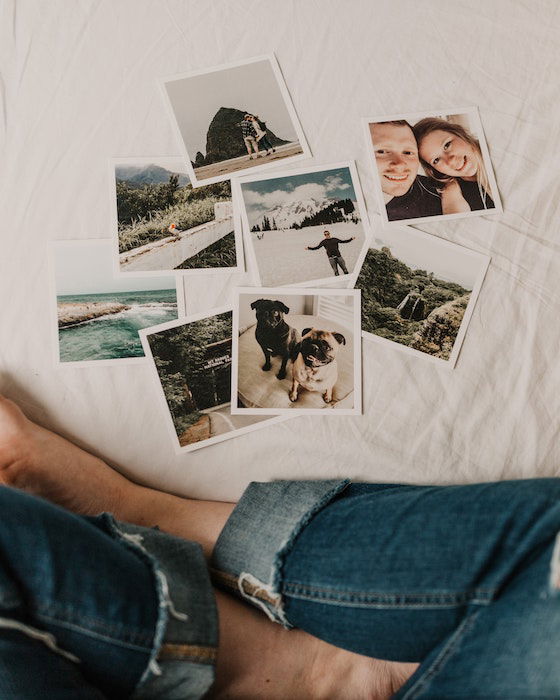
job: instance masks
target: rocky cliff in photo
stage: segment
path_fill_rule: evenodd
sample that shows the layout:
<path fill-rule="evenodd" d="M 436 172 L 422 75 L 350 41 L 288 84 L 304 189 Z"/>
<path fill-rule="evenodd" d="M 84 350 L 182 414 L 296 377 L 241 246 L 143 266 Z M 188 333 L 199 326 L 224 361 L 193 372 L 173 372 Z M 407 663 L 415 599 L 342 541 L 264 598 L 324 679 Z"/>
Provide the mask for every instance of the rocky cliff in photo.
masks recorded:
<path fill-rule="evenodd" d="M 217 112 L 211 122 L 207 132 L 206 155 L 204 156 L 199 152 L 192 167 L 199 167 L 246 155 L 247 151 L 243 139 L 240 124 L 247 112 L 240 109 L 221 107 Z M 274 134 L 271 130 L 267 128 L 267 135 L 269 140 L 274 147 L 289 143 Z"/>

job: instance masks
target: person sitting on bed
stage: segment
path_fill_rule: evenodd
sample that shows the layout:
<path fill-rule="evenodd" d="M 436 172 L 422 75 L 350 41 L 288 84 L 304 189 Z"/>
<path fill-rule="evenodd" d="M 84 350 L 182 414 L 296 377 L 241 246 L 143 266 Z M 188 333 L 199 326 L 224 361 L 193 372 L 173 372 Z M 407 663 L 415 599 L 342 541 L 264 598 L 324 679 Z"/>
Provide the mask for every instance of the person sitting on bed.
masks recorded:
<path fill-rule="evenodd" d="M 457 211 L 470 211 L 496 208 L 490 194 L 490 185 L 479 142 L 462 126 L 443 119 L 430 117 L 420 120 L 413 128 L 417 142 L 421 161 L 424 171 L 436 181 L 444 186 L 455 181 L 459 184 L 461 197 L 457 198 L 454 206 Z"/>
<path fill-rule="evenodd" d="M 417 144 L 412 128 L 405 119 L 370 124 L 370 130 L 376 163 L 389 221 L 394 221 L 461 212 L 465 205 L 458 185 L 453 179 L 442 185 L 428 177 L 417 174 L 420 164 Z"/>
<path fill-rule="evenodd" d="M 28 420 L 14 403 L 0 397 L 0 654 L 0 696 L 4 700 L 44 697 L 63 700 L 217 698 L 285 700 L 482 697 L 527 698 L 560 697 L 560 537 L 560 478 L 453 486 L 426 486 L 350 483 L 346 480 L 288 481 L 249 484 L 238 505 L 181 498 L 133 483 L 95 456 Z M 212 588 L 213 584 L 234 594 L 238 599 Z"/>

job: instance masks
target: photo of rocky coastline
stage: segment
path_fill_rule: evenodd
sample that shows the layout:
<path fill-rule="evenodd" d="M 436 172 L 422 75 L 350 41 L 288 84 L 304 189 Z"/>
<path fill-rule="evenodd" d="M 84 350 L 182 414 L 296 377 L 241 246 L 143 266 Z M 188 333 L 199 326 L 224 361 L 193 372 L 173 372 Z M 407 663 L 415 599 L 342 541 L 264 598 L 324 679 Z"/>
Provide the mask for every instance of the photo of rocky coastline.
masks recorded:
<path fill-rule="evenodd" d="M 52 249 L 55 273 L 58 353 L 58 360 L 63 363 L 118 360 L 143 357 L 144 353 L 138 333 L 140 329 L 170 321 L 178 317 L 179 311 L 176 284 L 173 277 L 115 279 L 112 274 L 110 239 L 85 241 L 67 241 L 54 243 Z"/>

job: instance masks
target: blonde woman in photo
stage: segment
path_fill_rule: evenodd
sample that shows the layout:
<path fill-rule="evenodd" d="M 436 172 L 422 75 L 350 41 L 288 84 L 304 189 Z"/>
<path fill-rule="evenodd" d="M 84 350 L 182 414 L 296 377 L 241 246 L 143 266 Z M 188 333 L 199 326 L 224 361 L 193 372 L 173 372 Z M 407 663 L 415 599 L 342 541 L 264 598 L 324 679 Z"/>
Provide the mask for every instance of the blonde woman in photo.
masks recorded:
<path fill-rule="evenodd" d="M 446 199 L 442 201 L 445 214 L 496 208 L 491 196 L 489 181 L 479 142 L 469 131 L 460 125 L 440 118 L 429 117 L 421 120 L 413 126 L 413 130 L 418 146 L 420 161 L 424 170 L 428 176 L 445 186 Z"/>

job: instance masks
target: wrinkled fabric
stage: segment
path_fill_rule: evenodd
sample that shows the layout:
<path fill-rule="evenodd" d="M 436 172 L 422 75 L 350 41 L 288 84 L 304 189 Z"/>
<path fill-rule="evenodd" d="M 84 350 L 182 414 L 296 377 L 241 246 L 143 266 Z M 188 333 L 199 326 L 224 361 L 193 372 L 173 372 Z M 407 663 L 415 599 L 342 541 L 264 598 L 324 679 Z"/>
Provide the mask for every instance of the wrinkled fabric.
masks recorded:
<path fill-rule="evenodd" d="M 560 364 L 557 359 L 560 342 L 560 202 L 558 77 L 560 66 L 560 15 L 557 0 L 466 0 L 450 3 L 439 0 L 305 0 L 204 0 L 52 0 L 2 0 L 0 7 L 0 211 L 3 247 L 0 258 L 1 332 L 1 390 L 18 399 L 29 414 L 100 450 L 138 480 L 178 493 L 222 500 L 237 500 L 249 480 L 350 477 L 372 481 L 456 483 L 560 474 Z M 493 257 L 455 369 L 451 372 L 394 348 L 363 341 L 363 417 L 298 417 L 192 453 L 176 456 L 147 367 L 128 366 L 55 370 L 47 247 L 48 240 L 111 236 L 107 158 L 181 154 L 156 79 L 263 54 L 275 52 L 314 157 L 310 165 L 355 159 L 370 214 L 378 211 L 360 117 L 478 105 L 505 214 L 422 224 L 417 227 Z M 226 304 L 233 285 L 249 281 L 240 274 L 190 277 L 185 284 L 189 314 Z"/>

